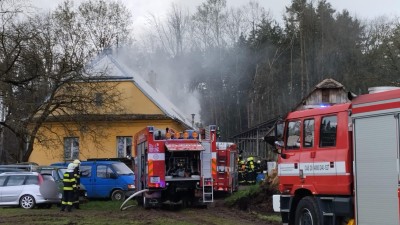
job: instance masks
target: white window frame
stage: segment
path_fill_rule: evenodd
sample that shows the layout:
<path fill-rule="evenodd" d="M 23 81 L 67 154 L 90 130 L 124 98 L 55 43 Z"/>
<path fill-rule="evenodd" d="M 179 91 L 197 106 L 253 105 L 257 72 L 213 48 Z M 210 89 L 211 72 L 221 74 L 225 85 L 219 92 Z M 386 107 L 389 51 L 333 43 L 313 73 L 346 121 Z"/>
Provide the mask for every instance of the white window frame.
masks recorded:
<path fill-rule="evenodd" d="M 79 158 L 79 138 L 77 137 L 65 137 L 64 140 L 64 156 L 65 160 L 70 160 L 74 159 Z"/>
<path fill-rule="evenodd" d="M 132 156 L 133 140 L 132 136 L 117 136 L 116 139 L 116 154 L 117 158 L 123 158 L 130 157 Z M 127 150 L 130 145 L 130 154 L 127 154 Z M 129 140 L 130 138 L 130 142 Z"/>

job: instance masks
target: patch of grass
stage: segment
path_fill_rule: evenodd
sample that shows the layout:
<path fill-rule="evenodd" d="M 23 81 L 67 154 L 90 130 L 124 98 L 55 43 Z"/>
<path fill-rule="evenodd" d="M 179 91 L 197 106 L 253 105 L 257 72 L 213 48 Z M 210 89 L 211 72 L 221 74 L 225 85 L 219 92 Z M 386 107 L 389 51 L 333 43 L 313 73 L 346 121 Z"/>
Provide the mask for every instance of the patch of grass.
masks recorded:
<path fill-rule="evenodd" d="M 225 204 L 229 206 L 233 206 L 235 204 L 241 199 L 250 197 L 255 195 L 261 192 L 262 190 L 259 184 L 254 184 L 256 185 L 247 186 L 247 188 L 243 190 L 240 190 L 234 193 L 230 196 L 228 197 L 224 200 Z"/>
<path fill-rule="evenodd" d="M 81 205 L 83 207 L 86 209 L 91 210 L 119 210 L 121 205 L 122 205 L 123 201 L 118 201 L 100 200 L 92 200 L 94 201 L 90 201 Z M 128 202 L 127 205 L 137 205 L 136 201 L 132 201 L 132 200 Z"/>
<path fill-rule="evenodd" d="M 280 222 L 278 223 L 282 222 L 280 214 L 274 214 L 266 215 L 258 214 L 258 213 L 256 214 L 258 218 L 266 221 L 275 222 Z"/>

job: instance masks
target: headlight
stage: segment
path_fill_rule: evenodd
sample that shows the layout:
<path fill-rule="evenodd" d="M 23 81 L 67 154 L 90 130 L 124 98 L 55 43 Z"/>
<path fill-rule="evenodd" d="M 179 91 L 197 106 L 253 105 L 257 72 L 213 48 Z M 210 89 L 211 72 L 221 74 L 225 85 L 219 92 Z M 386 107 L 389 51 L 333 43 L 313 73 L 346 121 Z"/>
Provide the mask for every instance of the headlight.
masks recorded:
<path fill-rule="evenodd" d="M 135 189 L 135 185 L 133 184 L 129 184 L 128 187 L 128 189 Z"/>

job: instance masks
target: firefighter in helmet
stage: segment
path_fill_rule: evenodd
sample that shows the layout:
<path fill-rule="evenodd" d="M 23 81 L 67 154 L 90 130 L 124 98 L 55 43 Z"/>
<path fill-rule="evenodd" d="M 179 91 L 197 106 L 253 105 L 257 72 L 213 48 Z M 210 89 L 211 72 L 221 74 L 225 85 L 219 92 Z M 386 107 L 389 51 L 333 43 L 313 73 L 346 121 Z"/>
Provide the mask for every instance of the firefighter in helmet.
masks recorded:
<path fill-rule="evenodd" d="M 61 210 L 59 211 L 64 211 L 66 208 L 68 212 L 71 212 L 72 204 L 73 204 L 74 192 L 76 188 L 76 181 L 74 175 L 74 170 L 75 166 L 73 163 L 69 163 L 66 171 L 63 176 L 63 195 L 61 205 Z"/>
<path fill-rule="evenodd" d="M 245 175 L 245 161 L 243 159 L 242 152 L 240 149 L 239 154 L 237 159 L 238 163 L 238 181 L 241 185 L 242 184 L 246 182 Z"/>
<path fill-rule="evenodd" d="M 256 181 L 256 177 L 255 166 L 254 157 L 251 156 L 247 158 L 246 163 L 246 182 L 250 184 L 254 184 Z"/>
<path fill-rule="evenodd" d="M 238 179 L 239 183 L 243 184 L 244 183 L 246 182 L 245 173 L 245 161 L 243 160 L 241 156 L 237 159 L 239 160 L 238 163 Z"/>
<path fill-rule="evenodd" d="M 75 165 L 74 172 L 74 177 L 76 181 L 76 188 L 74 192 L 73 204 L 74 208 L 79 209 L 80 209 L 79 200 L 80 185 L 80 162 L 81 164 L 80 160 L 76 159 L 73 161 L 74 167 Z"/>

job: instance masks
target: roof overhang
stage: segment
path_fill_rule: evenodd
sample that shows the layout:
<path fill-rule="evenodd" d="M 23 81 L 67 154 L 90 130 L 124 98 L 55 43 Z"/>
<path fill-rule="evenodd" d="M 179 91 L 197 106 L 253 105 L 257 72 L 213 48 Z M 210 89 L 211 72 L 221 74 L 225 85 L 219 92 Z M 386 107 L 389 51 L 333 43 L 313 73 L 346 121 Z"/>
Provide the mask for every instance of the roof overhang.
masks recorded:
<path fill-rule="evenodd" d="M 203 151 L 205 150 L 203 146 L 199 143 L 184 143 L 181 142 L 177 143 L 166 143 L 165 145 L 169 152 L 170 151 Z"/>

